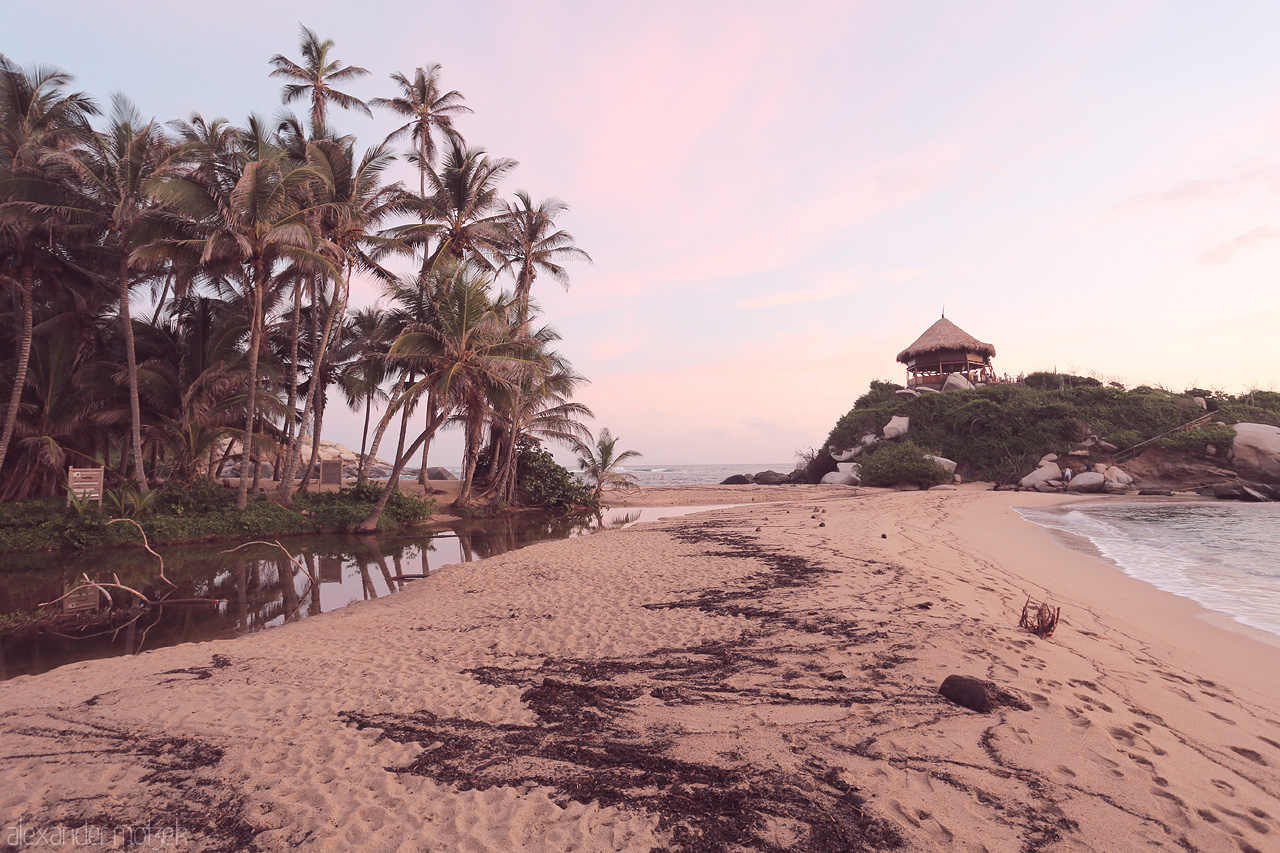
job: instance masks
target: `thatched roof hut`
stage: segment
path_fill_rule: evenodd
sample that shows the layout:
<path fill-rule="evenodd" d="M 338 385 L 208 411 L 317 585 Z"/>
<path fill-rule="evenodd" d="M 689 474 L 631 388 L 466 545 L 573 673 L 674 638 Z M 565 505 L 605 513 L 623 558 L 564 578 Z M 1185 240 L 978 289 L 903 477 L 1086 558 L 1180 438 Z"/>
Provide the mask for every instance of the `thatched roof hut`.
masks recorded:
<path fill-rule="evenodd" d="M 962 374 L 971 381 L 978 381 L 985 372 L 990 372 L 991 358 L 997 353 L 993 345 L 976 339 L 948 320 L 944 316 L 927 329 L 917 340 L 899 354 L 896 360 L 906 365 L 910 374 L 909 385 L 924 384 L 928 385 L 941 384 L 950 374 Z"/>

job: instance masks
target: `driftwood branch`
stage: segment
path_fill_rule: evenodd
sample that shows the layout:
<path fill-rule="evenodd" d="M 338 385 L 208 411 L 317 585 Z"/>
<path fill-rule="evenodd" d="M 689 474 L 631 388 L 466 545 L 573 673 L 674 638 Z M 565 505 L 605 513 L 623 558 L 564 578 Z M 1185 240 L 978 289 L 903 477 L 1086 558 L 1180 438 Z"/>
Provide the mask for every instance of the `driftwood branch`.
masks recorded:
<path fill-rule="evenodd" d="M 177 586 L 173 582 L 169 580 L 165 574 L 163 558 L 151 548 L 144 530 L 134 519 L 126 518 L 118 518 L 107 522 L 108 525 L 120 522 L 128 522 L 134 524 L 142 537 L 144 548 L 156 557 L 159 562 L 160 570 L 160 579 L 172 586 Z"/>
<path fill-rule="evenodd" d="M 314 583 L 316 583 L 316 579 L 299 559 L 295 558 L 278 540 L 273 542 L 257 541 L 243 543 L 235 548 L 224 551 L 221 553 L 228 554 L 251 545 L 262 545 L 270 547 L 273 546 L 280 549 L 290 561 L 295 566 Z"/>
<path fill-rule="evenodd" d="M 1024 604 L 1019 623 L 1019 627 L 1029 630 L 1042 638 L 1047 638 L 1053 634 L 1059 622 L 1061 608 L 1051 606 L 1047 601 L 1036 603 L 1029 594 Z"/>

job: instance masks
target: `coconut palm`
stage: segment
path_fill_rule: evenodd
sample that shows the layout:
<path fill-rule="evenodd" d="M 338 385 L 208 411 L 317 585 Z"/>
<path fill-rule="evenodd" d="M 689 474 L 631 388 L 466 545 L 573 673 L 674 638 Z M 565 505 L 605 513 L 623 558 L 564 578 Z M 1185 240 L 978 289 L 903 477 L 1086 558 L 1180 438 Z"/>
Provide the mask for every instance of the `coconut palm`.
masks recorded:
<path fill-rule="evenodd" d="M 386 141 L 391 142 L 408 134 L 411 138 L 413 154 L 411 161 L 419 171 L 420 185 L 419 198 L 426 198 L 426 174 L 429 168 L 433 168 L 437 159 L 437 135 L 443 135 L 450 139 L 459 137 L 453 126 L 454 116 L 474 112 L 462 103 L 465 97 L 455 90 L 441 94 L 439 76 L 442 68 L 438 63 L 425 68 L 416 68 L 412 81 L 399 72 L 391 73 L 391 80 L 400 87 L 400 95 L 389 99 L 376 98 L 368 102 L 373 106 L 385 108 L 408 120 L 388 135 Z"/>
<path fill-rule="evenodd" d="M 13 381 L 0 440 L 0 466 L 2 470 L 14 431 L 29 364 L 32 341 L 36 281 L 49 282 L 56 280 L 50 273 L 76 265 L 63 249 L 66 221 L 59 212 L 62 200 L 58 186 L 50 181 L 45 161 L 48 151 L 65 149 L 91 134 L 87 119 L 98 112 L 96 105 L 84 94 L 64 91 L 73 78 L 60 70 L 43 67 L 24 70 L 0 53 L 0 283 L 15 292 L 14 303 L 20 303 L 21 323 Z"/>
<path fill-rule="evenodd" d="M 492 270 L 497 266 L 488 259 L 499 252 L 503 238 L 503 214 L 498 192 L 500 182 L 518 163 L 512 159 L 490 157 L 482 148 L 468 148 L 458 139 L 452 139 L 440 169 L 428 169 L 426 174 L 431 194 L 408 204 L 409 209 L 420 214 L 420 222 L 393 229 L 392 234 L 408 243 L 424 246 L 424 272 L 446 258 L 454 262 L 468 260 Z M 435 241 L 435 248 L 427 252 L 431 241 Z"/>
<path fill-rule="evenodd" d="M 387 312 L 375 306 L 356 310 L 348 321 L 345 338 L 350 355 L 339 376 L 338 383 L 348 407 L 355 411 L 364 410 L 364 414 L 358 479 L 363 480 L 367 472 L 371 454 L 368 450 L 368 437 L 371 413 L 375 402 L 391 399 L 384 388 L 391 376 L 386 357 L 393 341 Z"/>
<path fill-rule="evenodd" d="M 249 335 L 246 377 L 246 406 L 238 508 L 247 506 L 249 464 L 257 410 L 258 364 L 265 323 L 265 304 L 281 262 L 291 260 L 336 278 L 337 270 L 307 221 L 311 210 L 302 199 L 313 199 L 321 178 L 312 168 L 291 164 L 282 150 L 270 143 L 259 120 L 251 118 L 228 162 L 220 165 L 210 178 L 198 171 L 179 176 L 164 177 L 149 183 L 153 194 L 173 212 L 173 225 L 185 229 L 185 236 L 165 240 L 164 247 L 199 249 L 201 262 L 225 270 L 243 295 L 249 320 Z"/>
<path fill-rule="evenodd" d="M 596 499 L 599 500 L 605 488 L 627 489 L 636 487 L 635 475 L 618 469 L 625 462 L 631 459 L 642 458 L 642 454 L 636 451 L 630 450 L 619 452 L 617 448 L 618 438 L 612 435 L 608 428 L 603 428 L 594 442 L 578 440 L 574 446 L 579 468 L 594 485 Z"/>
<path fill-rule="evenodd" d="M 116 283 L 122 339 L 124 343 L 130 412 L 131 451 L 134 463 L 134 481 L 144 494 L 148 488 L 143 462 L 136 351 L 129 296 L 144 266 L 135 251 L 149 239 L 144 231 L 152 222 L 150 214 L 154 206 L 146 183 L 171 172 L 181 164 L 181 158 L 156 120 L 144 121 L 135 106 L 120 94 L 113 97 L 113 110 L 105 130 L 91 134 L 86 140 L 67 151 L 53 153 L 46 161 L 68 173 L 68 181 L 75 189 L 74 205 L 87 217 L 100 219 L 108 232 L 108 242 L 118 254 Z"/>
<path fill-rule="evenodd" d="M 359 528 L 372 532 L 391 492 L 396 488 L 400 472 L 424 441 L 429 440 L 449 416 L 455 416 L 464 428 L 466 441 L 462 480 L 456 506 L 462 508 L 470 506 L 475 468 L 490 400 L 512 385 L 512 378 L 530 359 L 528 341 L 513 334 L 513 328 L 502 320 L 489 296 L 489 282 L 465 265 L 456 267 L 445 284 L 436 291 L 433 322 L 412 326 L 398 337 L 390 352 L 391 359 L 403 360 L 424 375 L 403 395 L 408 402 L 432 393 L 439 408 L 429 418 L 425 429 L 396 459 L 389 482 L 369 518 Z"/>
<path fill-rule="evenodd" d="M 302 65 L 278 53 L 269 60 L 274 69 L 269 75 L 292 81 L 283 87 L 283 102 L 287 104 L 308 97 L 311 103 L 310 114 L 311 135 L 314 140 L 327 135 L 327 105 L 330 101 L 345 109 L 353 109 L 371 116 L 370 108 L 361 100 L 332 87 L 369 74 L 367 69 L 357 66 L 342 67 L 341 62 L 329 56 L 334 44 L 332 39 L 321 40 L 316 33 L 306 26 L 301 26 L 300 48 L 303 58 Z"/>
<path fill-rule="evenodd" d="M 570 278 L 562 265 L 567 260 L 584 260 L 590 263 L 591 259 L 587 253 L 576 246 L 572 234 L 556 227 L 555 220 L 569 209 L 566 203 L 554 197 L 543 200 L 535 205 L 527 191 L 516 191 L 516 204 L 507 203 L 504 220 L 505 238 L 500 252 L 505 269 L 512 270 L 516 280 L 515 301 L 522 308 L 521 315 L 527 317 L 531 289 L 539 273 L 546 273 L 567 289 Z"/>

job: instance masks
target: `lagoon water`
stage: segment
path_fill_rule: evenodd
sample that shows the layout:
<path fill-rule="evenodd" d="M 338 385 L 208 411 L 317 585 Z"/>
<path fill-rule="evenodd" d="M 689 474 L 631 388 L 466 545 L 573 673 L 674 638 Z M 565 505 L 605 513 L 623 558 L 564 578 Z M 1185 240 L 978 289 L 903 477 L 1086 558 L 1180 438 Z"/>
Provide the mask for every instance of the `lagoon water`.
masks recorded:
<path fill-rule="evenodd" d="M 1280 637 L 1280 503 L 1192 502 L 1147 502 L 1118 500 L 1047 508 L 1017 507 L 1024 519 L 1065 535 L 1063 541 L 1071 547 L 1086 541 L 1097 554 L 1129 575 L 1165 591 L 1190 599 L 1204 608 L 1221 613 L 1242 624 Z"/>

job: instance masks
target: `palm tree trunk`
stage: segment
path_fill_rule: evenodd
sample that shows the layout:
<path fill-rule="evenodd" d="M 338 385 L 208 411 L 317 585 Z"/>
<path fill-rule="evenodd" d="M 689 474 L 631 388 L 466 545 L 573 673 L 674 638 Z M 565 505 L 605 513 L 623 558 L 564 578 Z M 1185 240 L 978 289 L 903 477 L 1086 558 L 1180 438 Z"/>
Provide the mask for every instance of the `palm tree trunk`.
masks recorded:
<path fill-rule="evenodd" d="M 335 297 L 337 296 L 336 287 L 342 286 L 342 295 L 340 300 L 336 300 L 328 314 L 323 335 L 320 339 L 313 372 L 310 400 L 311 407 L 315 414 L 315 425 L 313 430 L 310 460 L 301 487 L 305 491 L 318 459 L 321 430 L 323 415 L 325 389 L 326 361 L 329 341 L 334 335 L 335 318 L 338 320 L 338 336 L 341 331 L 341 317 L 344 317 L 349 293 L 349 280 L 352 268 L 348 265 L 345 281 L 335 281 Z"/>
<path fill-rule="evenodd" d="M 241 512 L 246 508 L 249 482 L 248 469 L 251 452 L 251 441 L 255 420 L 258 362 L 262 329 L 263 299 L 262 289 L 265 285 L 265 270 L 255 270 L 251 303 L 250 334 L 247 369 L 248 379 L 246 420 L 241 453 L 241 466 L 236 506 Z"/>
<path fill-rule="evenodd" d="M 372 389 L 366 394 L 365 405 L 365 412 L 359 463 L 358 464 L 358 471 L 357 482 L 363 482 L 365 478 L 365 474 L 368 462 L 366 453 L 368 434 L 373 398 Z"/>
<path fill-rule="evenodd" d="M 2 435 L 0 435 L 0 471 L 2 471 L 7 452 L 15 427 L 28 368 L 33 336 L 33 271 L 29 265 L 24 271 L 20 285 L 21 297 L 21 328 L 17 366 Z"/>
<path fill-rule="evenodd" d="M 148 489 L 142 450 L 140 405 L 138 391 L 138 375 L 135 345 L 131 316 L 128 259 L 129 251 L 127 242 L 122 241 L 119 274 L 120 317 L 124 335 L 131 415 L 131 447 L 135 470 L 135 478 L 140 492 L 146 494 Z"/>
<path fill-rule="evenodd" d="M 394 388 L 388 403 L 387 410 L 380 419 L 374 435 L 374 439 L 366 457 L 361 466 L 361 476 L 365 477 L 372 463 L 372 459 L 376 456 L 385 432 L 394 416 L 397 405 L 403 396 L 403 390 L 398 391 Z M 397 386 L 402 389 L 408 387 L 407 385 Z"/>
<path fill-rule="evenodd" d="M 479 425 L 474 426 L 468 422 L 464 456 L 464 465 L 463 476 L 458 497 L 455 502 L 455 507 L 464 508 L 470 506 L 472 497 L 473 483 L 479 453 L 480 433 Z"/>
<path fill-rule="evenodd" d="M 293 491 L 293 467 L 298 450 L 295 440 L 297 394 L 299 381 L 298 360 L 300 321 L 300 314 L 302 299 L 302 281 L 300 277 L 294 284 L 294 306 L 291 335 L 290 377 L 286 411 L 285 454 L 285 462 L 283 466 L 277 466 L 276 474 L 282 484 L 277 488 L 277 496 L 286 499 Z"/>
<path fill-rule="evenodd" d="M 367 533 L 375 532 L 381 514 L 390 498 L 390 494 L 397 489 L 400 474 L 404 467 L 417 451 L 423 442 L 430 440 L 444 419 L 442 411 L 439 417 L 430 419 L 428 426 L 406 450 L 403 446 L 407 427 L 407 419 L 402 420 L 399 451 L 391 472 L 388 482 L 368 518 L 356 528 L 354 532 Z"/>

